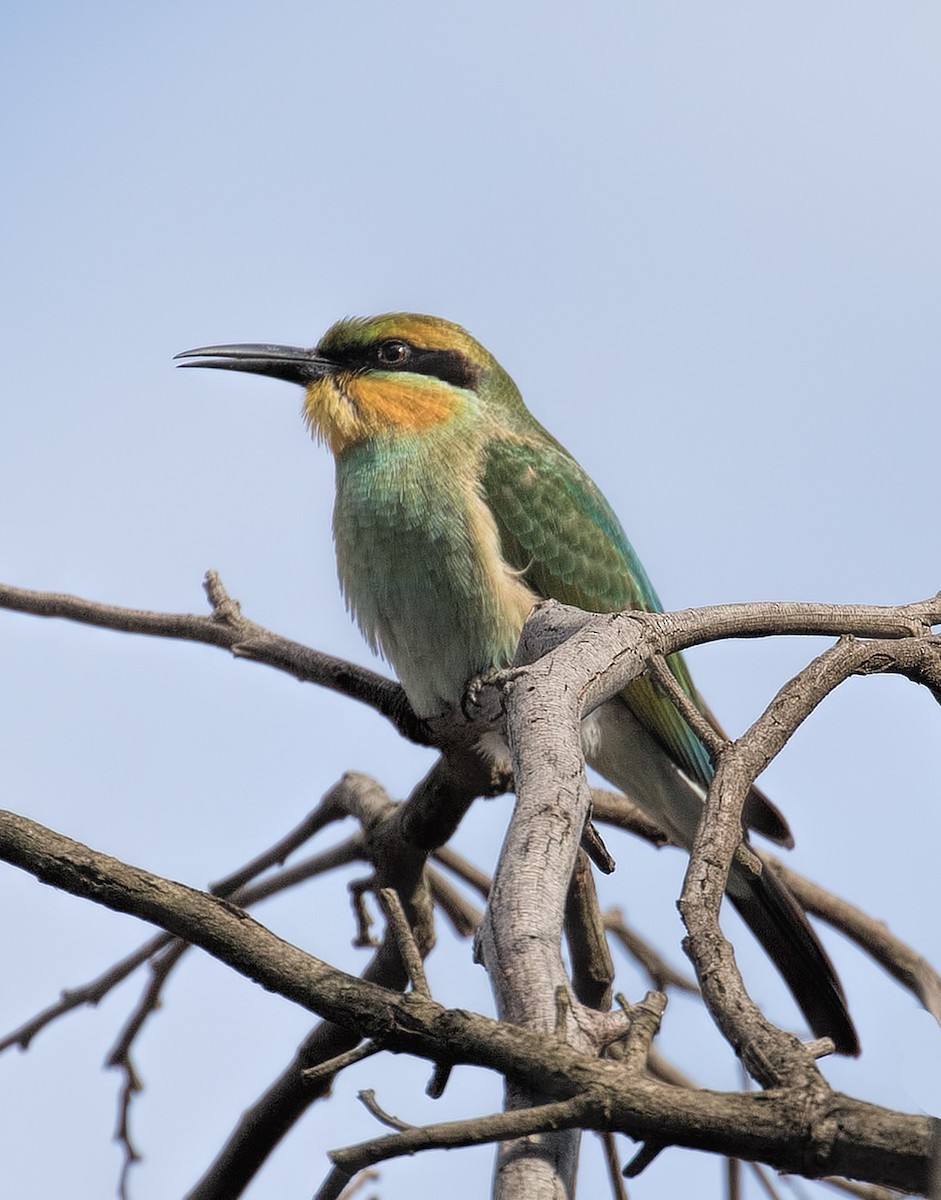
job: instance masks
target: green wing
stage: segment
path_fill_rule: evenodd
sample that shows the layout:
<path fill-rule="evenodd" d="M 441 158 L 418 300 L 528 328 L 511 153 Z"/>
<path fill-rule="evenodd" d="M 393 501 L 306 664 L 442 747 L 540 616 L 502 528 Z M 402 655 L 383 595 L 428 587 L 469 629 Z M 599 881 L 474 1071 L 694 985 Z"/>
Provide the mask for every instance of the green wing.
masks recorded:
<path fill-rule="evenodd" d="M 660 601 L 617 519 L 598 488 L 563 448 L 556 443 L 495 438 L 485 446 L 482 475 L 483 495 L 496 520 L 504 559 L 520 572 L 536 594 L 593 612 L 611 612 L 632 608 L 653 612 L 662 611 Z M 677 764 L 693 778 L 707 787 L 714 771 L 705 748 L 663 691 L 645 675 L 631 682 L 621 695 Z M 667 659 L 672 674 L 698 707 L 704 707 L 679 654 Z"/>

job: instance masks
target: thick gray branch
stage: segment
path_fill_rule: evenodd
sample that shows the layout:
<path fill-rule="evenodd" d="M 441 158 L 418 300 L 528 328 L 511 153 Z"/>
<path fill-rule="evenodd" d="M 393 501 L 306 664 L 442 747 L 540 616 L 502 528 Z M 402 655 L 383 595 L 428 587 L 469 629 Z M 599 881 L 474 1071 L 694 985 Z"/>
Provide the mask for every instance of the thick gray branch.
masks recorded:
<path fill-rule="evenodd" d="M 463 1062 L 497 1070 L 519 1085 L 561 1101 L 586 1094 L 604 1097 L 603 1111 L 593 1123 L 631 1136 L 746 1157 L 792 1173 L 812 1176 L 838 1174 L 925 1194 L 930 1184 L 933 1121 L 925 1117 L 899 1114 L 834 1093 L 820 1101 L 795 1088 L 745 1095 L 685 1090 L 625 1071 L 619 1063 L 582 1053 L 562 1041 L 459 1010 L 447 1010 L 429 998 L 412 993 L 403 995 L 338 971 L 275 936 L 231 904 L 110 858 L 14 814 L 0 812 L 0 856 L 56 887 L 157 924 L 199 946 L 268 989 L 392 1049 L 439 1061 Z"/>

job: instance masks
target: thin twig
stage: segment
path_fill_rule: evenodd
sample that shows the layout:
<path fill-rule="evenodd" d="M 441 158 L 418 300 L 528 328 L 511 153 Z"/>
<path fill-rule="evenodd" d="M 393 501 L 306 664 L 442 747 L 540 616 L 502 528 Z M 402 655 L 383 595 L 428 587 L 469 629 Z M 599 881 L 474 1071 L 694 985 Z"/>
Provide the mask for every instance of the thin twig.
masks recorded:
<path fill-rule="evenodd" d="M 657 848 L 673 844 L 669 835 L 636 804 L 628 796 L 605 789 L 592 788 L 592 815 L 595 820 L 609 824 L 638 836 Z"/>
<path fill-rule="evenodd" d="M 334 1165 L 315 1195 L 313 1200 L 339 1200 L 354 1180 L 354 1174 Z"/>
<path fill-rule="evenodd" d="M 441 864 L 478 892 L 484 899 L 488 898 L 491 885 L 491 877 L 448 846 L 441 846 L 434 851 L 432 857 Z"/>
<path fill-rule="evenodd" d="M 648 662 L 648 673 L 666 694 L 706 748 L 714 760 L 729 743 L 704 716 L 681 686 L 662 655 L 656 654 Z"/>
<path fill-rule="evenodd" d="M 364 861 L 366 855 L 365 840 L 361 832 L 356 832 L 344 841 L 322 852 L 302 860 L 290 867 L 285 867 L 263 879 L 238 889 L 224 898 L 239 907 L 248 908 L 262 901 L 300 884 L 343 866 Z"/>
<path fill-rule="evenodd" d="M 875 919 L 848 901 L 834 895 L 764 851 L 758 851 L 760 857 L 780 872 L 789 888 L 806 910 L 840 931 L 868 953 L 899 982 L 915 994 L 928 1011 L 941 1023 L 941 977 L 928 961 L 891 932 L 883 922 Z"/>
<path fill-rule="evenodd" d="M 304 839 L 298 836 L 319 810 L 320 806 L 309 817 L 274 847 L 212 886 L 212 894 L 227 898 L 242 907 L 249 907 L 257 902 L 326 871 L 363 857 L 362 836 L 357 834 L 325 853 L 303 861 L 251 887 L 241 887 L 243 883 L 264 868 L 268 860 L 281 861 L 277 851 L 293 841 L 298 846 Z M 170 934 L 162 933 L 149 939 L 138 948 L 90 982 L 62 991 L 61 999 L 0 1039 L 0 1052 L 14 1045 L 26 1050 L 32 1039 L 48 1025 L 72 1010 L 85 1005 L 95 1006 L 112 990 L 137 969 L 176 941 Z"/>
<path fill-rule="evenodd" d="M 124 1077 L 119 1097 L 115 1139 L 123 1149 L 124 1157 L 119 1183 L 120 1200 L 126 1200 L 130 1171 L 133 1165 L 140 1160 L 140 1155 L 132 1141 L 130 1129 L 130 1116 L 134 1097 L 142 1091 L 142 1085 L 131 1055 L 132 1045 L 143 1024 L 159 1005 L 159 995 L 167 977 L 188 947 L 187 943 L 177 939 L 173 939 L 150 963 L 151 977 L 131 1014 L 124 1024 L 116 1042 L 106 1058 L 106 1065 L 120 1071 Z"/>
<path fill-rule="evenodd" d="M 622 1173 L 625 1178 L 636 1178 L 653 1162 L 666 1147 L 666 1143 L 654 1139 L 650 1139 L 643 1144 L 635 1155 L 624 1167 Z"/>
<path fill-rule="evenodd" d="M 378 1043 L 368 1039 L 352 1049 L 325 1061 L 304 1069 L 301 1074 L 307 1084 L 317 1084 L 326 1078 L 334 1076 L 342 1070 L 380 1052 L 383 1047 Z"/>
<path fill-rule="evenodd" d="M 382 888 L 378 893 L 379 901 L 391 926 L 396 943 L 403 960 L 413 990 L 421 995 L 430 996 L 430 990 L 424 970 L 420 952 L 400 899 L 396 891 L 391 888 Z"/>
<path fill-rule="evenodd" d="M 725 1161 L 726 1167 L 726 1193 L 728 1200 L 742 1200 L 742 1163 L 740 1159 L 728 1157 Z"/>
<path fill-rule="evenodd" d="M 331 1170 L 316 1194 L 313 1200 L 351 1200 L 355 1193 L 368 1183 L 373 1182 L 380 1178 L 379 1173 L 370 1169 L 366 1169 L 353 1175 L 335 1166 Z"/>
<path fill-rule="evenodd" d="M 42 1011 L 0 1040 L 0 1052 L 14 1045 L 18 1045 L 24 1050 L 28 1048 L 32 1039 L 49 1024 L 66 1013 L 84 1005 L 95 1006 L 115 987 L 155 954 L 174 941 L 172 935 L 162 933 L 151 938 L 135 951 L 86 984 L 63 991 L 59 1002 Z"/>
<path fill-rule="evenodd" d="M 331 1160 L 349 1173 L 381 1161 L 430 1149 L 451 1149 L 508 1140 L 538 1133 L 576 1127 L 584 1117 L 586 1109 L 585 1097 L 574 1098 L 532 1108 L 499 1113 L 484 1117 L 404 1129 L 400 1132 L 328 1153 Z"/>
<path fill-rule="evenodd" d="M 621 1171 L 615 1135 L 607 1130 L 598 1133 L 607 1172 L 613 1200 L 628 1200 L 628 1194 Z"/>
<path fill-rule="evenodd" d="M 597 828 L 590 818 L 585 823 L 581 837 L 581 847 L 590 860 L 603 874 L 612 875 L 616 869 L 616 862 L 608 849 Z"/>
<path fill-rule="evenodd" d="M 873 1185 L 857 1183 L 851 1180 L 828 1176 L 822 1178 L 817 1181 L 846 1195 L 855 1197 L 859 1200 L 901 1200 L 906 1193 Z"/>
<path fill-rule="evenodd" d="M 564 931 L 569 950 L 572 985 L 576 996 L 581 1003 L 600 1011 L 606 1011 L 610 1008 L 614 973 L 614 968 L 605 932 L 605 927 L 598 901 L 592 870 L 585 851 L 580 850 L 570 882 L 565 909 Z"/>
<path fill-rule="evenodd" d="M 760 1164 L 752 1162 L 747 1162 L 746 1165 L 755 1177 L 759 1185 L 769 1198 L 769 1200 L 781 1200 L 781 1194 L 779 1190 L 775 1188 L 771 1179 L 769 1178 L 768 1173 Z"/>
<path fill-rule="evenodd" d="M 123 1149 L 123 1157 L 118 1184 L 118 1192 L 119 1200 L 128 1200 L 128 1187 L 131 1169 L 137 1162 L 141 1161 L 141 1156 L 132 1142 L 129 1124 L 129 1117 L 134 1095 L 142 1090 L 142 1084 L 129 1058 L 124 1065 L 123 1080 L 118 1103 L 118 1112 L 115 1139 Z"/>
<path fill-rule="evenodd" d="M 369 1183 L 377 1181 L 380 1177 L 379 1172 L 370 1169 L 366 1169 L 355 1176 L 348 1187 L 344 1189 L 338 1200 L 352 1200 L 354 1194 Z"/>
<path fill-rule="evenodd" d="M 415 1126 L 396 1117 L 386 1112 L 378 1103 L 375 1096 L 375 1092 L 371 1089 L 363 1089 L 358 1094 L 358 1098 L 372 1115 L 383 1124 L 400 1132 L 416 1129 Z"/>
<path fill-rule="evenodd" d="M 603 913 L 605 928 L 639 964 L 647 974 L 657 991 L 665 991 L 669 987 L 695 995 L 699 995 L 699 988 L 693 980 L 679 972 L 668 963 L 655 948 L 627 925 L 620 909 L 615 906 Z"/>
<path fill-rule="evenodd" d="M 106 1066 L 118 1068 L 128 1062 L 131 1045 L 148 1017 L 159 1005 L 159 994 L 170 972 L 189 947 L 187 943 L 174 938 L 167 947 L 151 960 L 150 967 L 151 975 L 147 985 L 119 1034 L 118 1038 L 105 1058 Z"/>
<path fill-rule="evenodd" d="M 441 909 L 457 936 L 464 938 L 471 936 L 479 926 L 482 919 L 482 912 L 463 897 L 444 877 L 439 871 L 429 867 L 427 871 L 428 882 L 433 900 Z"/>
<path fill-rule="evenodd" d="M 379 943 L 370 931 L 374 921 L 366 903 L 366 895 L 375 891 L 375 880 L 372 875 L 363 879 L 351 881 L 348 886 L 349 893 L 357 930 L 352 944 L 357 948 L 375 948 Z"/>
<path fill-rule="evenodd" d="M 327 824 L 344 819 L 348 814 L 337 802 L 335 789 L 331 788 L 314 808 L 297 826 L 272 846 L 239 869 L 210 886 L 210 891 L 216 895 L 229 896 L 272 866 L 283 864 L 293 852 L 323 829 Z"/>
<path fill-rule="evenodd" d="M 649 992 L 639 1004 L 629 1006 L 628 1013 L 630 1019 L 621 1059 L 626 1069 L 640 1072 L 646 1069 L 651 1044 L 659 1029 L 668 999 L 660 992 Z"/>
<path fill-rule="evenodd" d="M 403 736 L 420 744 L 427 744 L 427 732 L 410 707 L 399 684 L 376 673 L 279 636 L 243 616 L 238 603 L 229 597 L 216 571 L 208 571 L 203 584 L 214 610 L 208 615 L 162 613 L 99 603 L 70 595 L 40 592 L 0 584 L 0 607 L 43 617 L 55 617 L 123 632 L 192 641 L 229 649 L 236 657 L 248 659 L 292 674 L 295 678 L 334 690 L 373 707 L 393 723 Z"/>
<path fill-rule="evenodd" d="M 449 1062 L 437 1062 L 425 1090 L 426 1094 L 430 1099 L 440 1099 L 443 1095 L 450 1078 L 453 1068 L 453 1064 Z"/>

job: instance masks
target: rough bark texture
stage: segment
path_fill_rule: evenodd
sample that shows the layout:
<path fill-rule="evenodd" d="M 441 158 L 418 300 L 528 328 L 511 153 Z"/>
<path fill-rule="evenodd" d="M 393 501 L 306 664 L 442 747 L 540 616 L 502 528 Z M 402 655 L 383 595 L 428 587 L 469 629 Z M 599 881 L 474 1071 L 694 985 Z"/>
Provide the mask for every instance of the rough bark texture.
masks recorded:
<path fill-rule="evenodd" d="M 730 865 L 737 854 L 761 863 L 741 842 L 741 811 L 753 780 L 825 695 L 849 676 L 896 671 L 941 696 L 941 599 L 895 608 L 783 604 L 733 605 L 674 613 L 592 617 L 550 603 L 538 606 L 524 632 L 515 668 L 474 688 L 464 711 L 418 722 L 395 683 L 277 637 L 246 620 L 212 574 L 206 586 L 214 609 L 209 617 L 138 612 L 0 586 L 0 606 L 148 634 L 207 642 L 367 702 L 410 738 L 439 748 L 442 756 L 404 804 L 393 803 L 375 781 L 352 774 L 338 784 L 304 824 L 208 895 L 112 859 L 12 813 L 0 813 L 0 857 L 56 887 L 157 925 L 167 932 L 78 994 L 93 1003 L 135 966 L 159 953 L 164 964 L 141 1006 L 156 1005 L 161 981 L 190 942 L 323 1019 L 244 1119 L 190 1196 L 210 1200 L 239 1195 L 269 1151 L 307 1105 L 327 1094 L 334 1075 L 359 1057 L 384 1049 L 421 1056 L 437 1064 L 431 1091 L 440 1095 L 452 1066 L 463 1062 L 499 1072 L 507 1082 L 505 1112 L 417 1130 L 394 1123 L 395 1133 L 334 1153 L 335 1167 L 319 1192 L 322 1200 L 339 1195 L 357 1169 L 423 1148 L 500 1141 L 494 1193 L 502 1200 L 549 1200 L 573 1195 L 580 1130 L 619 1131 L 644 1144 L 630 1171 L 637 1172 L 668 1144 L 753 1160 L 807 1178 L 841 1175 L 928 1196 L 938 1147 L 937 1121 L 878 1108 L 832 1091 L 814 1065 L 824 1046 L 806 1046 L 771 1025 L 750 1000 L 717 920 Z M 657 992 L 635 1005 L 609 1012 L 612 972 L 588 865 L 579 851 L 593 798 L 584 775 L 579 722 L 599 704 L 665 656 L 706 640 L 826 632 L 842 639 L 786 685 L 748 732 L 734 744 L 710 743 L 718 766 L 690 861 L 681 904 L 701 994 L 717 1024 L 764 1091 L 722 1094 L 698 1089 L 650 1048 L 666 1003 Z M 388 929 L 363 977 L 357 979 L 280 940 L 240 907 L 283 885 L 252 880 L 317 830 L 347 814 L 357 818 L 357 835 L 293 870 L 295 879 L 361 858 L 373 871 L 361 888 L 382 892 Z M 467 930 L 476 917 L 427 866 L 428 855 L 446 843 L 475 797 L 497 792 L 512 780 L 500 755 L 480 753 L 481 736 L 491 750 L 506 737 L 518 800 L 492 883 L 446 850 L 440 860 L 489 897 L 477 949 L 493 983 L 499 1021 L 439 1005 L 428 995 L 420 960 L 433 942 L 435 899 Z M 941 981 L 930 965 L 858 911 L 789 872 L 792 889 L 807 907 L 841 927 L 938 1014 Z M 596 794 L 595 814 L 662 845 L 667 838 L 625 798 Z M 610 922 L 664 987 L 677 982 L 615 916 Z M 38 1028 L 82 999 L 64 1001 L 5 1039 L 25 1046 Z M 569 938 L 572 979 L 562 966 L 562 932 Z"/>

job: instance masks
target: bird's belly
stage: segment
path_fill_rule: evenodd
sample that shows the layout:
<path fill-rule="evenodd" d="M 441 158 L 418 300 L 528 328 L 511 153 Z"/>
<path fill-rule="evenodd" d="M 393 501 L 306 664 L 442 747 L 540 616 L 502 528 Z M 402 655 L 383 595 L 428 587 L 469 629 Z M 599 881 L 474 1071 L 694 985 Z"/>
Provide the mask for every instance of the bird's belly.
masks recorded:
<path fill-rule="evenodd" d="M 418 716 L 429 716 L 459 703 L 470 680 L 490 668 L 506 666 L 512 658 L 522 625 L 536 598 L 520 577 L 503 562 L 493 518 L 475 493 L 468 496 L 455 487 L 417 497 L 402 488 L 371 489 L 366 495 L 361 486 L 341 487 L 339 478 L 334 524 L 339 575 L 347 602 L 370 644 L 392 663 Z"/>

